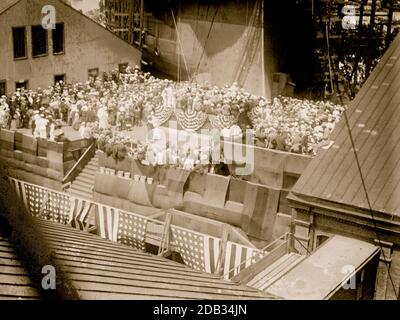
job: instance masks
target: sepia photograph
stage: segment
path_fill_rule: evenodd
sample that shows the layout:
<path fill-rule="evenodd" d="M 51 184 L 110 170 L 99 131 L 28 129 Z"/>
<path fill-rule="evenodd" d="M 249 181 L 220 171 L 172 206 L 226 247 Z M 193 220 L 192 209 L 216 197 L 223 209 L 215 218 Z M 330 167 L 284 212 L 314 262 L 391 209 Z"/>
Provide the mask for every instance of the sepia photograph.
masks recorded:
<path fill-rule="evenodd" d="M 400 300 L 400 33 L 400 0 L 0 0 L 0 300 L 127 300 L 137 307 L 134 301 L 148 300 L 146 319 L 209 317 L 247 318 L 270 305 L 296 300 Z"/>

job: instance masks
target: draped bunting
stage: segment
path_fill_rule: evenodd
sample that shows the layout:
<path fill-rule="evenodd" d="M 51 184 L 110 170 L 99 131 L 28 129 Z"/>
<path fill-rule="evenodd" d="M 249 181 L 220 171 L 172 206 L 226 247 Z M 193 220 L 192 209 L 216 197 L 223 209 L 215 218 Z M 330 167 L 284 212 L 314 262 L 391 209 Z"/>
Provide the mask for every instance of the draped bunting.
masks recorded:
<path fill-rule="evenodd" d="M 67 194 L 54 191 L 11 178 L 10 179 L 11 185 L 33 215 L 64 224 L 69 223 L 72 227 L 87 231 L 89 214 L 94 210 L 95 214 L 95 222 L 99 236 L 106 239 L 124 244 L 143 251 L 146 249 L 146 236 L 148 223 L 151 219 L 137 214 L 125 212 L 109 206 L 70 196 Z M 192 268 L 201 272 L 216 273 L 218 264 L 222 262 L 220 254 L 223 239 L 173 225 L 170 225 L 171 235 L 171 243 L 175 249 L 181 256 L 185 264 Z M 255 263 L 268 253 L 253 247 L 227 241 L 223 266 L 223 274 L 226 279 L 230 279 L 244 269 Z M 164 222 L 160 221 L 156 225 L 165 224 Z"/>
<path fill-rule="evenodd" d="M 260 259 L 266 254 L 264 251 L 253 248 L 228 241 L 227 243 L 225 260 L 224 269 L 224 276 L 226 279 L 230 279 L 244 269 L 255 263 Z"/>
<path fill-rule="evenodd" d="M 117 241 L 119 218 L 120 211 L 118 209 L 114 208 L 104 205 L 98 204 L 97 209 L 96 223 L 99 234 L 101 237 L 112 241 Z"/>
<path fill-rule="evenodd" d="M 88 219 L 90 211 L 93 205 L 90 201 L 73 197 L 70 197 L 70 211 L 68 224 L 75 228 L 83 231 L 88 229 Z"/>
<path fill-rule="evenodd" d="M 205 124 L 208 119 L 208 117 L 207 113 L 201 111 L 197 111 L 192 108 L 188 108 L 184 110 L 180 109 L 176 109 L 175 111 L 175 115 L 178 122 L 181 127 L 187 130 L 194 131 L 196 131 L 202 128 Z"/>
<path fill-rule="evenodd" d="M 225 128 L 230 128 L 234 125 L 238 123 L 238 117 L 233 115 L 224 115 L 221 114 L 217 115 L 209 115 L 209 120 L 213 128 L 221 130 Z"/>
<path fill-rule="evenodd" d="M 203 272 L 211 273 L 215 273 L 219 257 L 219 251 L 221 244 L 221 239 L 192 231 L 187 229 L 180 228 L 175 226 L 171 226 L 172 234 L 172 240 L 177 247 L 178 252 L 181 256 L 185 263 L 187 265 L 193 269 Z"/>
<path fill-rule="evenodd" d="M 119 218 L 118 231 L 117 242 L 133 247 L 142 251 L 146 250 L 145 242 L 147 223 L 147 219 L 139 216 L 123 212 L 121 212 Z"/>
<path fill-rule="evenodd" d="M 157 127 L 162 125 L 168 121 L 170 119 L 174 112 L 174 108 L 167 106 L 163 104 L 157 104 L 153 109 L 154 114 L 153 115 L 153 125 Z"/>

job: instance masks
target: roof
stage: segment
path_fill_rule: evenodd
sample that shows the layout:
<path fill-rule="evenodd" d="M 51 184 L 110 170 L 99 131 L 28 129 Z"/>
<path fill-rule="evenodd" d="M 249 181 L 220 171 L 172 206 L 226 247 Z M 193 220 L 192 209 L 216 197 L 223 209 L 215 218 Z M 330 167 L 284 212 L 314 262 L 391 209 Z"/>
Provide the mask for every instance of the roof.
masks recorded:
<path fill-rule="evenodd" d="M 79 231 L 70 227 L 43 220 L 36 220 L 58 264 L 62 266 L 82 299 L 236 299 L 274 299 L 274 296 L 246 286 L 240 286 L 232 282 L 222 280 L 215 276 L 195 271 L 182 264 L 160 257 L 137 251 L 129 247 L 103 239 L 91 234 Z M 0 298 L 15 298 L 19 297 L 29 299 L 39 298 L 38 292 L 32 287 L 32 283 L 15 255 L 12 245 L 4 238 L 0 238 Z"/>
<path fill-rule="evenodd" d="M 1 14 L 12 6 L 19 2 L 20 1 L 22 0 L 1 0 L 0 3 L 0 14 Z"/>
<path fill-rule="evenodd" d="M 281 296 L 285 299 L 294 300 L 319 300 L 328 299 L 341 288 L 342 283 L 346 283 L 351 276 L 356 272 L 362 269 L 363 266 L 379 253 L 380 249 L 372 244 L 355 239 L 339 236 L 334 236 L 327 241 L 309 256 L 269 287 L 265 291 Z M 349 265 L 355 268 L 353 270 L 347 269 Z"/>
<path fill-rule="evenodd" d="M 362 172 L 366 185 L 373 211 L 400 217 L 400 153 L 400 55 L 400 35 L 398 35 L 371 74 L 355 98 L 350 104 L 347 113 L 351 130 L 360 162 Z M 334 143 L 329 150 L 320 150 L 292 189 L 292 193 L 299 198 L 311 197 L 320 202 L 320 200 L 351 206 L 363 210 L 369 209 L 367 203 L 348 132 L 343 118 L 333 133 L 332 138 Z"/>

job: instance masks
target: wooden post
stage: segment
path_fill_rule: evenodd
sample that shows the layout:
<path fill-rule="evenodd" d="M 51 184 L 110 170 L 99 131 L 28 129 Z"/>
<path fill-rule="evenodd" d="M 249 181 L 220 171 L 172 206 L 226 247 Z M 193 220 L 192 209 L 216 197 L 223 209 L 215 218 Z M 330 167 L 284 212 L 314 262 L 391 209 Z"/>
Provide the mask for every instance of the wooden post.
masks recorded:
<path fill-rule="evenodd" d="M 172 215 L 169 211 L 166 216 L 166 218 L 164 230 L 162 238 L 160 244 L 158 252 L 159 257 L 160 256 L 162 256 L 170 250 L 170 227 L 172 219 Z"/>
<path fill-rule="evenodd" d="M 223 276 L 224 267 L 227 243 L 229 236 L 229 228 L 231 228 L 227 225 L 224 225 L 222 234 L 222 238 L 221 245 L 220 247 L 218 260 L 215 273 L 220 276 Z"/>
<path fill-rule="evenodd" d="M 392 26 L 393 16 L 394 10 L 392 5 L 392 1 L 389 1 L 389 6 L 388 19 L 387 30 L 386 43 L 386 48 L 388 48 L 391 42 L 392 32 Z"/>
<path fill-rule="evenodd" d="M 141 0 L 140 3 L 140 34 L 139 45 L 139 49 L 142 50 L 143 46 L 143 40 L 142 35 L 144 28 L 144 0 Z"/>

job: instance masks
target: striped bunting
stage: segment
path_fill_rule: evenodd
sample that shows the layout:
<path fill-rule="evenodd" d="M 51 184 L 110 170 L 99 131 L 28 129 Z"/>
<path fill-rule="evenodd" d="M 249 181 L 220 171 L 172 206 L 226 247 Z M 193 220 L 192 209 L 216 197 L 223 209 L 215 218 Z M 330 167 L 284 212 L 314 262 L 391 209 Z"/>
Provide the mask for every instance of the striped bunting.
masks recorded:
<path fill-rule="evenodd" d="M 68 224 L 72 226 L 72 227 L 80 230 L 85 231 L 88 229 L 88 219 L 91 208 L 92 209 L 93 205 L 90 201 L 82 199 L 79 199 L 71 196 L 70 199 L 70 207 Z"/>
<path fill-rule="evenodd" d="M 213 237 L 174 226 L 171 226 L 172 236 L 172 240 L 176 246 L 178 251 L 185 263 L 187 265 L 193 269 L 203 272 L 211 273 L 215 273 L 216 271 L 219 255 L 219 249 L 221 245 L 221 239 Z"/>
<path fill-rule="evenodd" d="M 10 182 L 15 191 L 16 191 L 18 198 L 22 200 L 23 202 L 23 204 L 27 212 L 30 213 L 30 211 L 28 206 L 27 195 L 26 197 L 25 183 L 16 179 L 9 177 Z"/>
<path fill-rule="evenodd" d="M 118 229 L 117 242 L 130 246 L 142 251 L 146 250 L 145 242 L 146 234 L 147 222 L 148 220 L 144 217 L 133 214 L 122 212 L 120 212 L 119 218 Z"/>
<path fill-rule="evenodd" d="M 224 279 L 230 279 L 239 273 L 239 272 L 253 264 L 263 257 L 266 253 L 261 250 L 242 245 L 228 241 L 227 243 L 225 260 L 224 269 Z"/>
<path fill-rule="evenodd" d="M 120 213 L 119 210 L 105 205 L 97 204 L 96 220 L 97 230 L 99 231 L 99 235 L 103 238 L 116 242 L 118 233 L 119 217 Z"/>

